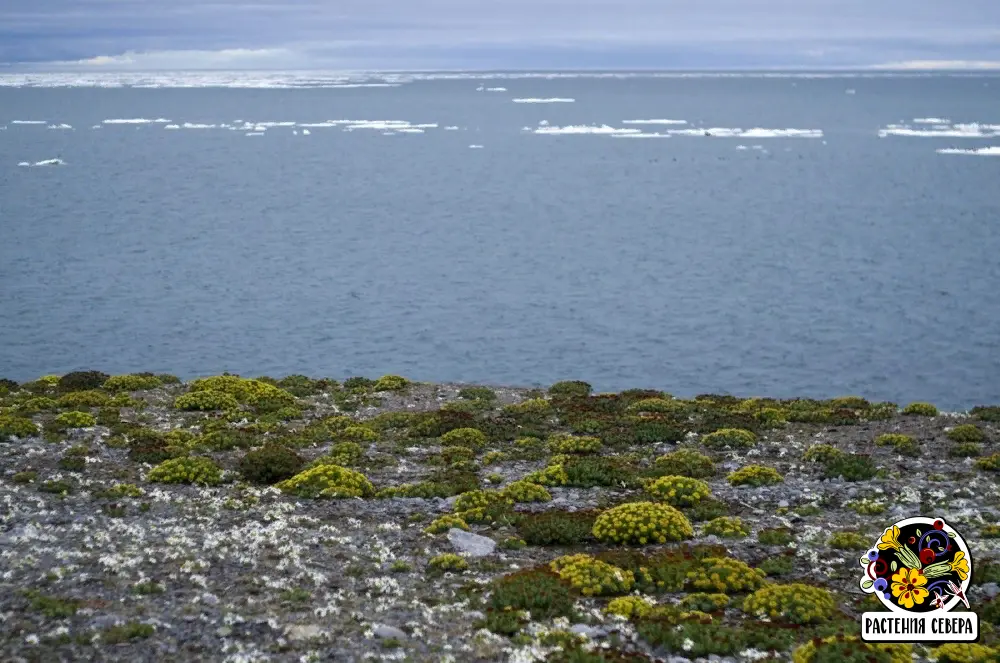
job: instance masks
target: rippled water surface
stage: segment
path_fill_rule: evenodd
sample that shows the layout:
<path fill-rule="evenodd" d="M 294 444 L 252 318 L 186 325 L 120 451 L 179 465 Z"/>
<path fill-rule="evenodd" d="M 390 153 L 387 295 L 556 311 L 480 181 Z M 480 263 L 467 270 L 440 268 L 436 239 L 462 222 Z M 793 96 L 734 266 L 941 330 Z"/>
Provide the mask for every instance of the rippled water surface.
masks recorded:
<path fill-rule="evenodd" d="M 896 401 L 929 400 L 949 409 L 1000 401 L 1000 147 L 1000 77 L 700 77 L 429 79 L 388 87 L 220 88 L 24 87 L 0 84 L 0 88 L 0 374 L 20 380 L 77 369 L 168 371 L 186 378 L 228 370 L 245 374 L 376 375 L 391 372 L 422 380 L 528 384 L 578 377 L 603 390 L 656 386 L 682 396 L 705 392 L 820 397 L 851 393 Z M 573 99 L 545 104 L 512 100 Z"/>

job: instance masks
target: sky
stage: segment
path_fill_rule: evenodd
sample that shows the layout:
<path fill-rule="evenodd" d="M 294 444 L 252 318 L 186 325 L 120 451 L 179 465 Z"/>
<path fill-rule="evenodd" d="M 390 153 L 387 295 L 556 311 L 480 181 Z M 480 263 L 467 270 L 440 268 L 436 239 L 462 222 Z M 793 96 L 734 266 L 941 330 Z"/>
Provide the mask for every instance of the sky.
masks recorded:
<path fill-rule="evenodd" d="M 0 66 L 12 70 L 335 69 L 339 70 L 546 69 L 918 68 L 1000 68 L 1000 0 L 15 0 L 0 0 Z"/>

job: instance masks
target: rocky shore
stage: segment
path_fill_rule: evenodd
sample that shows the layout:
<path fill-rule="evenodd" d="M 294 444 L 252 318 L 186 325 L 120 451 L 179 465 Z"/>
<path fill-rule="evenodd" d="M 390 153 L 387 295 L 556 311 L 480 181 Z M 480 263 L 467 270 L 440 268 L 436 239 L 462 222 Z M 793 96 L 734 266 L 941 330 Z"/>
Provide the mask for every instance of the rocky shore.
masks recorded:
<path fill-rule="evenodd" d="M 546 390 L 410 382 L 397 376 L 344 380 L 217 376 L 185 383 L 165 375 L 110 376 L 91 370 L 22 383 L 0 380 L 0 661 L 561 661 L 842 661 L 932 661 L 974 663 L 999 660 L 1000 583 L 1000 408 L 983 406 L 966 413 L 941 413 L 929 404 L 870 403 L 855 396 L 816 401 L 706 395 L 684 400 L 648 389 L 596 395 L 582 382 L 560 382 Z M 860 589 L 860 560 L 893 522 L 919 515 L 943 519 L 964 538 L 974 563 L 968 597 L 982 630 L 978 645 L 876 647 L 857 642 L 861 612 L 885 609 Z"/>

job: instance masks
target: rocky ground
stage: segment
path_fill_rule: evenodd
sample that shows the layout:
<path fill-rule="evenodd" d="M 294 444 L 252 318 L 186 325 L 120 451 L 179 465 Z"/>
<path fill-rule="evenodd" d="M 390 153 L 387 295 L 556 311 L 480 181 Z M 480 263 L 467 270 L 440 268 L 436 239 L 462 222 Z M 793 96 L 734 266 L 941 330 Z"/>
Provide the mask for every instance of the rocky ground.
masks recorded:
<path fill-rule="evenodd" d="M 801 646 L 815 637 L 859 635 L 858 616 L 879 604 L 861 592 L 859 560 L 892 522 L 918 514 L 943 518 L 965 538 L 975 564 L 969 599 L 981 618 L 983 635 L 969 662 L 1000 659 L 992 624 L 1000 621 L 1000 605 L 993 606 L 1000 579 L 1000 493 L 997 482 L 1000 409 L 981 408 L 971 414 L 903 413 L 895 404 L 871 404 L 858 399 L 795 402 L 715 396 L 686 401 L 643 390 L 594 397 L 582 383 L 564 383 L 548 391 L 353 379 L 342 384 L 297 377 L 200 385 L 144 374 L 123 379 L 85 373 L 0 386 L 0 661 L 207 661 L 737 661 L 812 660 Z M 560 599 L 518 598 L 507 578 L 579 552 L 619 565 L 696 572 L 702 558 L 730 557 L 760 585 L 803 583 L 828 590 L 836 609 L 818 619 L 761 619 L 743 608 L 749 589 L 728 580 L 708 592 L 684 579 L 675 587 L 636 582 L 629 587 L 603 585 L 592 597 L 569 579 L 538 570 L 528 584 L 551 580 Z M 693 529 L 663 544 L 619 545 L 593 538 L 591 522 L 616 504 L 665 501 L 648 487 L 660 476 L 698 476 L 712 491 L 678 507 Z M 371 483 L 355 496 L 311 496 L 280 482 L 318 461 L 360 473 Z M 152 469 L 174 458 L 207 458 L 221 471 L 194 484 Z M 731 473 L 750 464 L 774 468 L 782 479 L 772 485 L 732 485 Z M 662 611 L 623 618 L 608 603 L 625 595 L 641 596 Z M 556 464 L 541 492 L 518 499 L 509 484 Z M 217 409 L 199 410 L 177 397 L 199 391 L 232 396 Z M 710 432 L 735 428 L 753 432 L 749 440 L 720 443 Z M 919 645 L 908 652 L 916 660 L 960 660 Z M 693 464 L 660 457 L 680 447 L 707 458 Z M 265 445 L 291 454 L 245 459 Z M 884 432 L 910 436 L 911 442 L 875 443 Z M 483 432 L 482 440 L 447 434 L 468 427 Z M 888 653 L 876 651 L 854 660 L 888 661 Z M 468 533 L 451 521 L 435 519 L 460 512 Z M 722 606 L 705 606 L 706 594 L 725 595 Z M 576 450 L 566 439 L 597 438 Z"/>

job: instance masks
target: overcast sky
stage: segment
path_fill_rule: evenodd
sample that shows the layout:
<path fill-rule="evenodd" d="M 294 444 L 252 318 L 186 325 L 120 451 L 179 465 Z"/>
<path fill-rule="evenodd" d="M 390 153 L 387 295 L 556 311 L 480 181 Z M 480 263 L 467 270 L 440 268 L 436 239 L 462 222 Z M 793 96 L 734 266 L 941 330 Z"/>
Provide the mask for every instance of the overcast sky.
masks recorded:
<path fill-rule="evenodd" d="M 229 68 L 424 69 L 681 68 L 928 66 L 1000 66 L 1000 0 L 415 0 L 0 0 L 0 62 L 19 68 L 144 69 Z"/>

